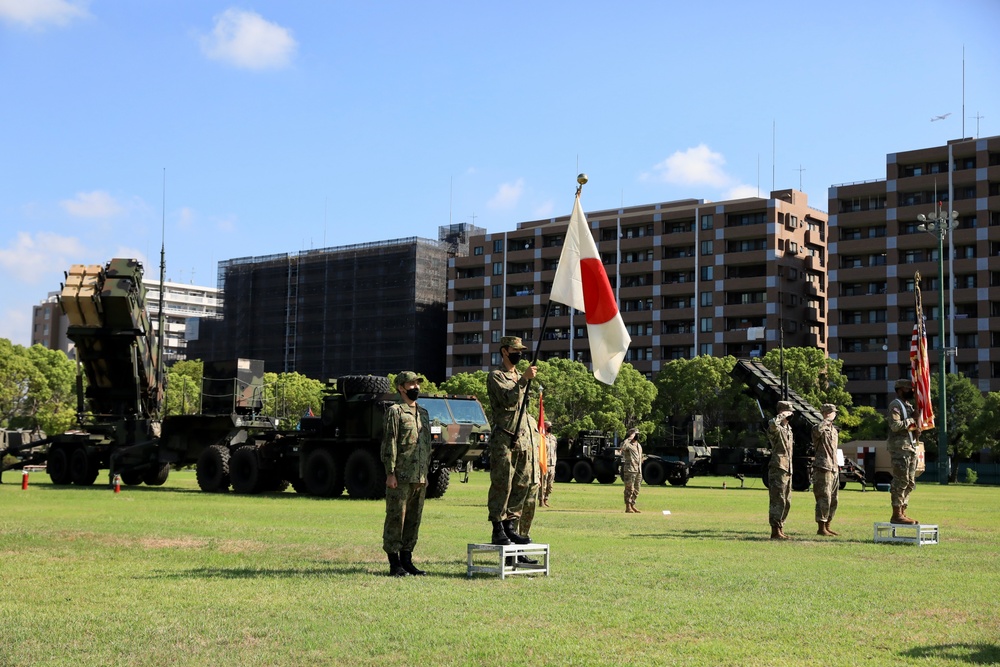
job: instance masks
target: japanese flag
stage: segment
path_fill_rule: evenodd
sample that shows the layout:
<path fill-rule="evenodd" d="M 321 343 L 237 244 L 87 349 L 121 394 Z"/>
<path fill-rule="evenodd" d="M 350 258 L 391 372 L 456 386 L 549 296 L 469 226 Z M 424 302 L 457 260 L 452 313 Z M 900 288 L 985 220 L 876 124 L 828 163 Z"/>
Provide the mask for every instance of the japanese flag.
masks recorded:
<path fill-rule="evenodd" d="M 614 383 L 631 341 L 619 311 L 615 297 L 582 208 L 577 195 L 549 299 L 569 306 L 585 313 L 594 375 L 596 379 L 609 385 Z"/>

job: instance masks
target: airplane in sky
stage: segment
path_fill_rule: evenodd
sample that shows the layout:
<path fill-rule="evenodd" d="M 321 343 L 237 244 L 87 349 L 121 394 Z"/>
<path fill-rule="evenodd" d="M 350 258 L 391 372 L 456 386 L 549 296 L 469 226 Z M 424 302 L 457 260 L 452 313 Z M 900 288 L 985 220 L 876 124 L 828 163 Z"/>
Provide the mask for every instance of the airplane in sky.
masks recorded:
<path fill-rule="evenodd" d="M 949 112 L 942 115 L 938 115 L 931 118 L 931 122 L 935 122 L 936 121 L 945 119 L 952 114 Z"/>

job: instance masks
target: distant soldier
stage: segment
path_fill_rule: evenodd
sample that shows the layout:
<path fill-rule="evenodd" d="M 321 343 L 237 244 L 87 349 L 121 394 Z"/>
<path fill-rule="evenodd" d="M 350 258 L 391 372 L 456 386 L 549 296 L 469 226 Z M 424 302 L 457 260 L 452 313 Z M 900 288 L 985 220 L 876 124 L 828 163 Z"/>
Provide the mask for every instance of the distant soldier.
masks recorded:
<path fill-rule="evenodd" d="M 914 410 L 912 402 L 914 395 L 912 381 L 905 379 L 898 379 L 894 385 L 896 397 L 890 404 L 888 413 L 889 433 L 887 440 L 887 447 L 890 453 L 892 470 L 892 481 L 890 487 L 890 494 L 893 513 L 890 522 L 896 524 L 917 524 L 918 521 L 906 515 L 909 496 L 915 486 L 917 459 L 916 445 L 921 432 L 913 418 Z"/>
<path fill-rule="evenodd" d="M 544 507 L 550 507 L 548 500 L 552 492 L 555 478 L 555 469 L 557 461 L 557 437 L 551 432 L 552 425 L 550 421 L 546 420 L 544 424 L 546 432 L 545 438 L 546 442 L 546 461 L 547 469 L 539 488 L 539 504 Z"/>
<path fill-rule="evenodd" d="M 643 458 L 642 447 L 638 439 L 638 429 L 630 428 L 625 439 L 622 443 L 620 451 L 622 466 L 622 478 L 625 485 L 624 493 L 625 513 L 642 513 L 634 506 L 641 486 L 641 466 Z"/>
<path fill-rule="evenodd" d="M 768 469 L 769 507 L 769 520 L 772 530 L 770 539 L 790 539 L 783 531 L 783 525 L 790 508 L 792 470 L 793 433 L 789 421 L 793 413 L 791 404 L 785 401 L 779 401 L 777 405 L 777 414 L 768 424 L 768 438 L 772 451 Z"/>
<path fill-rule="evenodd" d="M 838 504 L 839 480 L 839 467 L 837 459 L 837 452 L 839 444 L 839 434 L 834 422 L 837 415 L 836 405 L 828 403 L 821 406 L 822 421 L 813 427 L 812 440 L 815 451 L 812 482 L 816 501 L 815 516 L 818 527 L 817 535 L 834 536 L 839 534 L 831 530 L 830 525 L 834 517 Z"/>
<path fill-rule="evenodd" d="M 491 542 L 498 545 L 521 544 L 530 543 L 530 539 L 522 536 L 515 531 L 512 523 L 519 518 L 531 486 L 532 442 L 530 423 L 533 418 L 525 411 L 518 428 L 519 412 L 527 384 L 537 374 L 537 367 L 531 365 L 522 375 L 516 367 L 526 347 L 518 336 L 503 336 L 500 343 L 501 365 L 490 372 L 487 378 L 487 391 L 493 419 L 493 428 L 488 448 L 490 463 L 490 487 L 488 495 L 488 515 L 493 527 Z"/>
<path fill-rule="evenodd" d="M 396 387 L 400 400 L 386 408 L 384 418 L 384 431 L 381 452 L 381 457 L 386 473 L 386 514 L 383 533 L 383 548 L 388 556 L 391 576 L 425 575 L 425 571 L 417 569 L 412 562 L 412 552 L 416 545 L 425 497 L 431 449 L 430 420 L 428 411 L 417 404 L 422 377 L 411 371 L 403 371 L 396 378 Z"/>

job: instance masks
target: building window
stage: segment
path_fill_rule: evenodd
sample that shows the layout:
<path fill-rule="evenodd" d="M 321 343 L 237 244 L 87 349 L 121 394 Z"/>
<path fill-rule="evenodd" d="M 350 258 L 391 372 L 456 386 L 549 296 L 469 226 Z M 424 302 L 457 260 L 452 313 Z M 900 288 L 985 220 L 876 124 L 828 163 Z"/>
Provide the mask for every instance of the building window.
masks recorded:
<path fill-rule="evenodd" d="M 501 338 L 501 331 L 498 329 L 494 329 L 491 333 L 491 341 L 494 343 L 499 343 Z"/>
<path fill-rule="evenodd" d="M 699 347 L 699 352 L 701 355 L 712 356 L 713 354 L 713 345 L 710 343 L 702 343 Z"/>
<path fill-rule="evenodd" d="M 500 320 L 501 316 L 501 307 L 493 307 L 491 317 L 495 321 Z"/>
<path fill-rule="evenodd" d="M 503 243 L 502 239 L 494 240 L 493 249 L 493 253 L 502 253 L 503 249 Z"/>
<path fill-rule="evenodd" d="M 484 250 L 483 246 L 476 246 L 475 248 L 474 246 L 473 254 L 476 256 L 480 256 L 484 254 Z"/>
<path fill-rule="evenodd" d="M 709 255 L 713 254 L 713 242 L 710 240 L 706 241 L 701 241 L 701 255 Z"/>
<path fill-rule="evenodd" d="M 493 262 L 493 275 L 503 275 L 504 269 L 503 262 Z"/>
<path fill-rule="evenodd" d="M 707 307 L 713 305 L 713 292 L 702 292 L 700 298 L 700 303 L 702 307 Z"/>
<path fill-rule="evenodd" d="M 710 230 L 714 228 L 714 219 L 713 214 L 701 215 L 701 230 Z"/>
<path fill-rule="evenodd" d="M 713 318 L 701 318 L 700 325 L 700 331 L 704 333 L 708 333 L 713 331 Z"/>

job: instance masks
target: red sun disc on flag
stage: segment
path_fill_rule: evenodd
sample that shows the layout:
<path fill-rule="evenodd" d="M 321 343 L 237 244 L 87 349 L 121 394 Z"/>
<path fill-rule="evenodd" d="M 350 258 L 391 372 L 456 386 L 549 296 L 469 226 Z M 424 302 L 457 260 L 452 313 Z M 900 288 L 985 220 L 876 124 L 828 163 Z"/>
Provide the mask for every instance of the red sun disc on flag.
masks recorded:
<path fill-rule="evenodd" d="M 609 321 L 617 315 L 618 309 L 615 297 L 602 262 L 595 258 L 580 258 L 580 272 L 583 290 L 586 320 L 587 324 L 602 324 Z"/>

